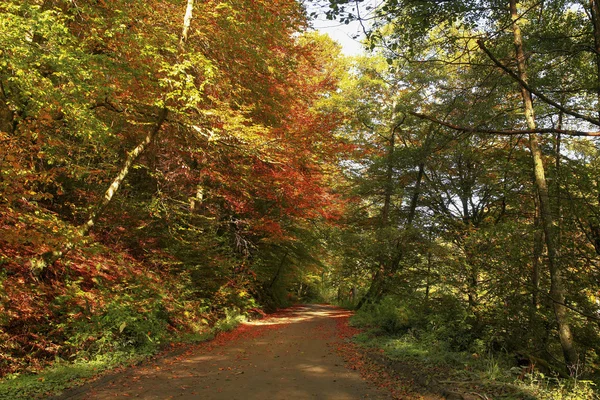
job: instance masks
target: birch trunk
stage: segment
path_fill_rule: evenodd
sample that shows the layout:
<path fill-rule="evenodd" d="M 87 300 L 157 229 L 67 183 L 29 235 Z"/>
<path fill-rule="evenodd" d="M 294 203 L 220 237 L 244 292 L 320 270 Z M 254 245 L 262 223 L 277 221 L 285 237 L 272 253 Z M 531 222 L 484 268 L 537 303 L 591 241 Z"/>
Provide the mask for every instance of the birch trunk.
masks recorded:
<path fill-rule="evenodd" d="M 128 153 L 125 162 L 97 205 L 89 216 L 86 222 L 78 228 L 80 236 L 86 236 L 95 224 L 98 218 L 110 203 L 114 196 L 118 191 L 133 165 L 144 152 L 160 131 L 168 114 L 168 109 L 164 106 L 160 111 L 155 124 L 152 129 L 135 148 Z M 38 258 L 31 259 L 31 270 L 34 275 L 38 275 L 46 268 L 50 266 L 63 257 L 77 245 L 74 241 L 69 241 L 59 249 L 54 249 L 43 254 Z M 179 43 L 179 49 L 182 54 L 185 49 L 185 42 L 187 41 L 193 13 L 194 0 L 188 0 L 182 28 L 182 32 Z"/>

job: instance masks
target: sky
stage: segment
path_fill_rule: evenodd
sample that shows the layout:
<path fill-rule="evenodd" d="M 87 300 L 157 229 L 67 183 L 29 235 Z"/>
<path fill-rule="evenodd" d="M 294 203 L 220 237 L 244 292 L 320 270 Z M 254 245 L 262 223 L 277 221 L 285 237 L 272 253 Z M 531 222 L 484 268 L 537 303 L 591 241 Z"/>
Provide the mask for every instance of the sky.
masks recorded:
<path fill-rule="evenodd" d="M 364 54 L 364 50 L 360 42 L 365 38 L 362 26 L 359 21 L 354 21 L 346 25 L 335 20 L 327 20 L 323 12 L 321 12 L 318 18 L 312 21 L 313 27 L 322 33 L 326 33 L 333 39 L 339 42 L 342 46 L 343 53 L 347 55 L 357 55 Z M 375 7 L 382 1 L 378 0 L 361 0 L 360 3 L 361 16 L 368 18 L 369 14 L 366 7 Z M 309 10 L 315 10 L 315 6 L 309 6 Z M 362 22 L 366 24 L 369 22 Z"/>
<path fill-rule="evenodd" d="M 364 39 L 364 35 L 362 32 L 362 28 L 358 21 L 354 21 L 347 25 L 341 24 L 337 21 L 326 20 L 324 17 L 313 21 L 313 27 L 319 31 L 328 35 L 342 45 L 342 52 L 346 55 L 350 56 L 355 55 L 359 55 L 364 53 L 360 40 Z M 355 36 L 359 34 L 359 38 L 355 39 L 351 36 Z"/>

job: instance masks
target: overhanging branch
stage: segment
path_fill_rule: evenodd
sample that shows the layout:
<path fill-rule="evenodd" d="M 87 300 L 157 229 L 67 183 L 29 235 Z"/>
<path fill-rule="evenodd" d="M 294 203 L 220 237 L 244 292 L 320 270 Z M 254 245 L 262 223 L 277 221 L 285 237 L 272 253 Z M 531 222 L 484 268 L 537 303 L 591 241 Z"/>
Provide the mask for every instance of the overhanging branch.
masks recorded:
<path fill-rule="evenodd" d="M 494 63 L 495 64 L 523 87 L 533 94 L 541 100 L 546 103 L 569 115 L 586 121 L 597 126 L 600 126 L 600 121 L 591 117 L 566 108 L 558 103 L 549 98 L 537 90 L 533 88 L 526 82 L 520 78 L 518 74 L 513 71 L 497 59 L 485 45 L 483 40 L 479 39 L 477 42 L 479 46 Z M 571 135 L 574 136 L 599 136 L 597 135 Z M 545 132 L 537 132 L 541 134 Z"/>
<path fill-rule="evenodd" d="M 527 134 L 534 134 L 536 133 L 541 134 L 558 133 L 570 136 L 587 137 L 600 137 L 600 131 L 590 132 L 563 129 L 551 128 L 524 129 L 520 130 L 499 130 L 474 127 L 461 126 L 440 120 L 428 115 L 416 112 L 408 111 L 408 114 L 412 115 L 418 118 L 431 121 L 435 123 L 449 128 L 458 131 L 473 133 L 478 133 L 500 135 L 511 136 Z"/>

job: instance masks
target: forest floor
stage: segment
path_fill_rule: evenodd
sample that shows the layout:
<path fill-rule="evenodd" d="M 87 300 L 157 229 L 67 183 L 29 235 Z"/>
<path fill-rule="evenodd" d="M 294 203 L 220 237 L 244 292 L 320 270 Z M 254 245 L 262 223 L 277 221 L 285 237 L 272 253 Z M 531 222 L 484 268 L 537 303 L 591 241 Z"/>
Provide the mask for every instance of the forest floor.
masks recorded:
<path fill-rule="evenodd" d="M 287 400 L 302 399 L 344 400 L 349 399 L 416 399 L 472 398 L 466 394 L 461 397 L 429 384 L 423 379 L 415 383 L 413 376 L 419 371 L 410 371 L 411 366 L 401 373 L 374 354 L 360 348 L 348 339 L 359 331 L 347 325 L 351 312 L 328 305 L 305 305 L 289 308 L 263 319 L 243 324 L 233 331 L 218 335 L 214 340 L 185 348 L 176 353 L 156 358 L 150 362 L 99 378 L 95 381 L 66 392 L 53 399 L 103 399 L 126 398 L 161 399 L 283 399 Z"/>

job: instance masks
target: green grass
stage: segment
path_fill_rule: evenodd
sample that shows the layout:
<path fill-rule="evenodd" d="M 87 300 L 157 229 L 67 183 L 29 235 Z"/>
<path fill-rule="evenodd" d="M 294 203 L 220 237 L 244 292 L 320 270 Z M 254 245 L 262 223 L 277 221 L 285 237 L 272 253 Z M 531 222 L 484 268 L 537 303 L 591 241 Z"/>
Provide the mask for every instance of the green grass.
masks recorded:
<path fill-rule="evenodd" d="M 150 354 L 144 354 L 128 352 L 114 352 L 109 354 L 101 355 L 92 360 L 81 360 L 73 362 L 58 361 L 51 366 L 36 374 L 12 374 L 0 381 L 0 399 L 28 399 L 39 398 L 57 393 L 70 387 L 76 386 L 85 380 L 107 370 L 121 366 L 133 364 L 147 358 Z"/>
<path fill-rule="evenodd" d="M 97 355 L 90 359 L 81 359 L 71 362 L 58 360 L 50 366 L 35 374 L 11 374 L 0 380 L 0 400 L 25 400 L 42 398 L 60 393 L 65 390 L 83 384 L 89 379 L 106 371 L 123 366 L 129 366 L 140 362 L 156 354 L 160 350 L 159 346 L 145 346 L 141 348 L 134 348 L 127 351 L 113 351 Z M 239 313 L 227 311 L 225 317 L 215 323 L 212 329 L 201 332 L 186 333 L 179 336 L 170 338 L 170 342 L 188 344 L 204 342 L 213 339 L 218 333 L 233 330 L 242 322 L 246 320 L 245 316 Z"/>
<path fill-rule="evenodd" d="M 477 387 L 491 399 L 514 400 L 532 399 L 547 400 L 596 400 L 600 398 L 595 391 L 594 382 L 574 379 L 560 379 L 554 376 L 547 376 L 539 372 L 527 373 L 514 365 L 513 361 L 507 356 L 495 353 L 480 354 L 451 350 L 448 344 L 431 336 L 424 335 L 417 337 L 409 330 L 406 334 L 388 335 L 378 327 L 369 329 L 354 337 L 355 342 L 367 348 L 382 350 L 389 359 L 406 363 L 414 370 L 418 370 L 420 374 L 432 374 L 438 380 L 451 382 L 461 387 Z M 364 319 L 358 318 L 353 321 L 359 327 Z"/>

